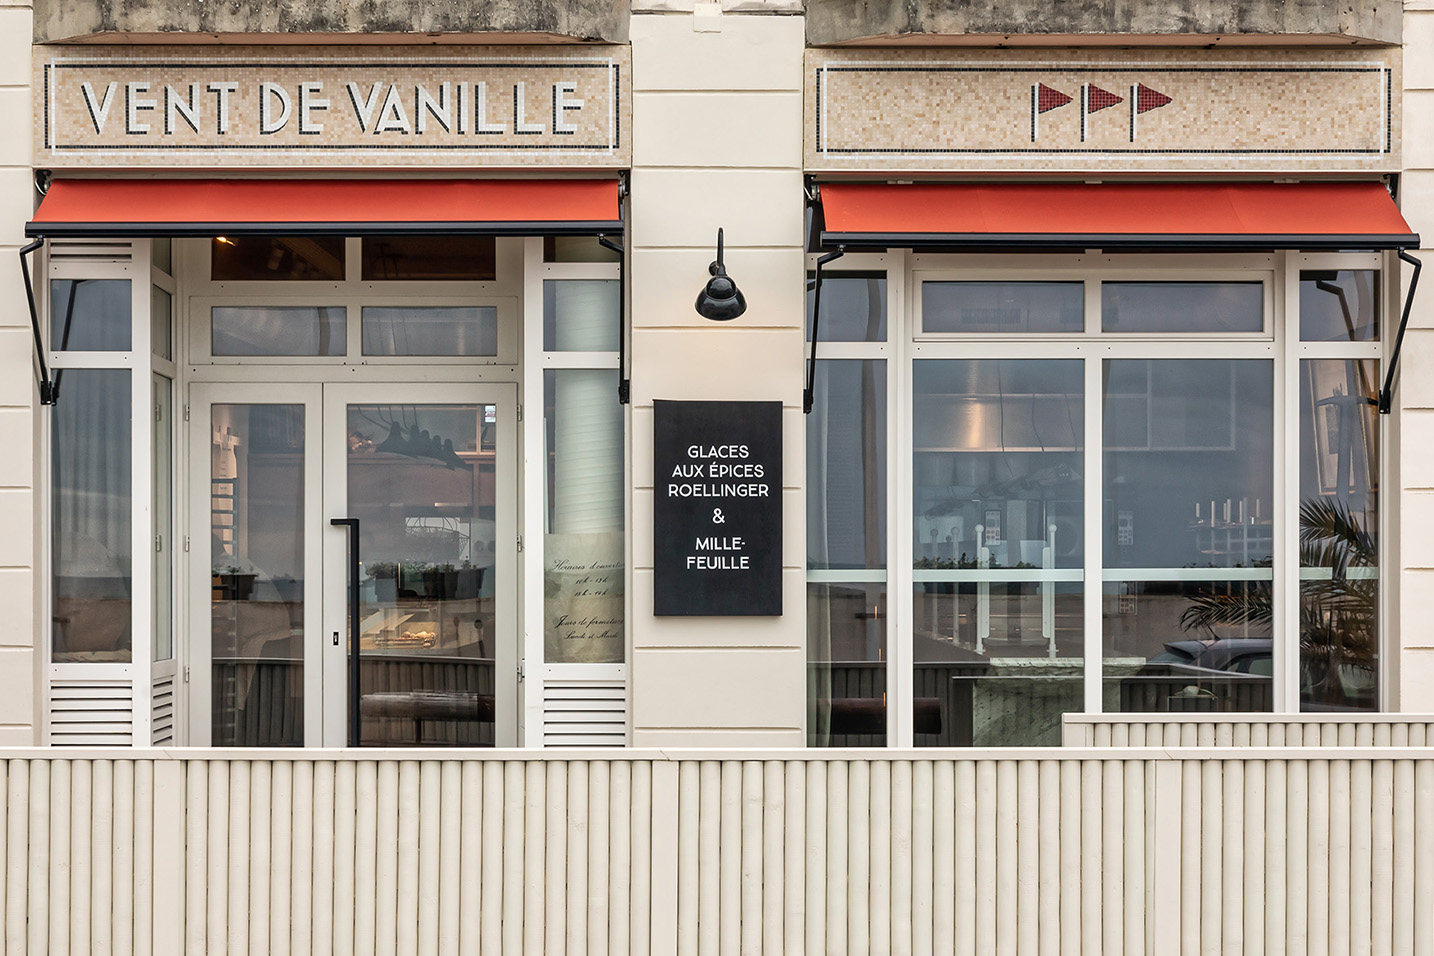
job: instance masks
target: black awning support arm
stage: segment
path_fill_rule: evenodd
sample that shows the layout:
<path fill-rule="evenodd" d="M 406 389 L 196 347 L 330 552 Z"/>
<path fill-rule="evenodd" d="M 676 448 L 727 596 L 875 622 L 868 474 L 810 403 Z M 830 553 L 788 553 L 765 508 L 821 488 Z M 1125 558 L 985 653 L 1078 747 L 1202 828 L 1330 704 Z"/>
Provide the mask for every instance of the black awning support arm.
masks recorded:
<path fill-rule="evenodd" d="M 1400 259 L 1413 265 L 1414 269 L 1406 296 L 1401 318 L 1388 364 L 1385 380 L 1378 399 L 1378 414 L 1389 414 L 1392 407 L 1392 387 L 1408 322 L 1422 267 L 1422 261 L 1399 248 L 1396 252 Z"/>
<path fill-rule="evenodd" d="M 24 246 L 18 251 L 31 320 L 39 371 L 39 399 L 41 405 L 55 405 L 57 397 L 56 383 L 52 381 L 45 357 L 45 351 L 35 299 L 28 256 L 43 246 L 45 239 L 39 238 Z"/>
<path fill-rule="evenodd" d="M 823 280 L 822 273 L 823 266 L 845 255 L 845 246 L 840 246 L 835 251 L 824 254 L 817 259 L 813 287 L 813 303 L 810 342 L 810 352 L 808 364 L 806 385 L 803 395 L 803 414 L 810 414 L 813 408 L 820 312 L 820 303 Z"/>
<path fill-rule="evenodd" d="M 603 234 L 598 234 L 597 240 L 601 246 L 614 252 L 619 256 L 618 267 L 619 278 L 618 343 L 618 369 L 619 373 L 618 396 L 620 404 L 630 404 L 630 378 L 628 374 L 627 347 L 628 325 L 626 315 L 626 258 L 623 246 L 613 241 Z"/>

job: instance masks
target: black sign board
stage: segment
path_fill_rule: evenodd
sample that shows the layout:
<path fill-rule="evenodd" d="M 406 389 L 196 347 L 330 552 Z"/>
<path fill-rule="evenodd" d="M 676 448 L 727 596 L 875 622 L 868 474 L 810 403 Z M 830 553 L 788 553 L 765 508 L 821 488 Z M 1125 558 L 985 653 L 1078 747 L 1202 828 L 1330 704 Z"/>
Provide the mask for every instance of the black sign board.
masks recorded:
<path fill-rule="evenodd" d="M 782 614 L 781 402 L 686 402 L 655 401 L 654 468 L 654 526 L 655 614 L 696 616 L 777 615 Z"/>

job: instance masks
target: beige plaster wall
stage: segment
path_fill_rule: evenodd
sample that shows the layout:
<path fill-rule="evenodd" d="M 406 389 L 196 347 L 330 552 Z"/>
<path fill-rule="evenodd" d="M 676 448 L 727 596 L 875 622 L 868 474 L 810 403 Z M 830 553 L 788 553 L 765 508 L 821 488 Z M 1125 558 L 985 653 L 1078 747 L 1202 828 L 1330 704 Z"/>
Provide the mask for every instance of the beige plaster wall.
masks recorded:
<path fill-rule="evenodd" d="M 1434 708 L 1434 298 L 1427 283 L 1434 275 L 1433 268 L 1425 273 L 1413 306 L 1401 360 L 1396 444 L 1392 447 L 1393 485 L 1400 490 L 1395 539 L 1398 579 L 1389 632 L 1398 652 L 1391 655 L 1391 688 L 1396 692 L 1388 708 L 1421 713 Z M 1401 177 L 1400 204 L 1405 218 L 1421 236 L 1425 249 L 1415 254 L 1434 267 L 1434 133 L 1434 4 L 1426 0 L 1406 0 L 1404 20 L 1404 101 L 1405 169 Z M 1412 268 L 1405 265 L 1403 280 L 1406 288 Z"/>
<path fill-rule="evenodd" d="M 708 12 L 634 13 L 631 23 L 634 134 L 631 208 L 633 509 L 632 744 L 636 746 L 800 746 L 804 743 L 805 665 L 803 345 L 802 61 L 805 25 L 799 16 L 718 14 Z M 783 616 L 769 618 L 659 618 L 653 616 L 653 502 L 652 447 L 654 399 L 780 400 L 784 405 Z M 726 264 L 750 304 L 745 316 L 719 324 L 698 317 L 692 305 L 707 276 L 718 226 L 725 228 Z"/>
<path fill-rule="evenodd" d="M 33 212 L 30 123 L 30 39 L 32 19 L 30 6 L 0 1 L 0 128 L 7 131 L 0 139 L 0 450 L 0 573 L 0 726 L 0 742 L 11 745 L 37 744 L 39 661 L 34 649 L 37 641 L 36 536 L 37 439 L 35 404 L 37 400 L 31 332 L 16 250 L 24 243 L 23 228 Z"/>

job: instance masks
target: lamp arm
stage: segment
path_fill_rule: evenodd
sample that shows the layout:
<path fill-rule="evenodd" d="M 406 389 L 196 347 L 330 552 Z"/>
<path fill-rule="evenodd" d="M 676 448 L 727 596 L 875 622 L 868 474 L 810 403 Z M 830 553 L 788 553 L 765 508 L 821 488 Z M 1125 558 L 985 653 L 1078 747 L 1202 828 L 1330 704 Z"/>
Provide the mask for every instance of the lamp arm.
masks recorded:
<path fill-rule="evenodd" d="M 806 387 L 803 394 L 803 414 L 810 414 L 814 404 L 814 394 L 822 282 L 822 270 L 823 266 L 845 255 L 845 247 L 841 246 L 836 250 L 819 257 L 816 263 L 814 288 L 810 354 L 808 364 Z"/>
<path fill-rule="evenodd" d="M 1378 414 L 1389 414 L 1392 406 L 1392 385 L 1398 366 L 1398 362 L 1407 325 L 1423 262 L 1401 249 L 1396 251 L 1400 259 L 1414 266 L 1410 284 L 1406 296 L 1403 311 L 1391 354 L 1388 362 L 1386 378 L 1379 395 Z"/>
<path fill-rule="evenodd" d="M 596 237 L 599 244 L 619 255 L 619 314 L 618 369 L 619 373 L 618 396 L 620 404 L 628 404 L 630 399 L 630 379 L 627 373 L 626 271 L 626 259 L 624 247 L 601 234 Z"/>

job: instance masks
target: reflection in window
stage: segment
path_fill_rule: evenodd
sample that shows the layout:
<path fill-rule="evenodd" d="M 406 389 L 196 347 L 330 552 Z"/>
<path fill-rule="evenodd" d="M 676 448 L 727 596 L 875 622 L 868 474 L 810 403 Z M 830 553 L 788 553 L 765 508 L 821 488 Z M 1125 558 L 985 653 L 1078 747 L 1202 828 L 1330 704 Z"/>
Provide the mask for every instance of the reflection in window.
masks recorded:
<path fill-rule="evenodd" d="M 211 241 L 211 279 L 216 282 L 257 280 L 262 281 L 287 280 L 340 281 L 344 279 L 344 239 L 340 237 L 290 237 L 240 236 L 236 237 L 218 237 Z"/>
<path fill-rule="evenodd" d="M 125 351 L 130 348 L 132 317 L 131 285 L 128 280 L 104 279 L 81 279 L 77 280 L 51 280 L 51 313 L 50 348 L 55 351 Z"/>
<path fill-rule="evenodd" d="M 306 307 L 250 306 L 246 307 L 216 307 L 211 310 L 212 340 L 211 354 L 218 356 L 341 356 L 346 354 L 346 310 L 342 307 Z"/>
<path fill-rule="evenodd" d="M 616 400 L 617 369 L 563 369 L 544 371 L 546 467 L 545 559 L 545 661 L 549 663 L 620 663 L 625 660 L 624 579 L 625 575 L 624 422 L 622 407 Z"/>
<path fill-rule="evenodd" d="M 1378 479 L 1377 366 L 1375 360 L 1322 360 L 1300 362 L 1300 690 L 1302 711 L 1379 709 L 1378 689 Z"/>
<path fill-rule="evenodd" d="M 923 282 L 922 287 L 922 331 L 929 333 L 1080 333 L 1084 325 L 1084 285 L 1080 282 Z"/>
<path fill-rule="evenodd" d="M 52 409 L 51 485 L 53 517 L 53 661 L 130 662 L 132 649 L 131 427 L 130 373 L 126 370 L 69 369 L 56 374 L 62 386 L 61 399 Z"/>
<path fill-rule="evenodd" d="M 1370 341 L 1378 338 L 1378 273 L 1373 271 L 1330 271 L 1304 271 L 1300 273 L 1299 312 L 1300 338 L 1305 341 Z"/>
<path fill-rule="evenodd" d="M 615 280 L 550 280 L 544 282 L 544 322 L 543 347 L 545 351 L 616 351 L 619 346 L 619 283 Z"/>
<path fill-rule="evenodd" d="M 1257 658 L 1273 659 L 1272 616 L 1273 362 L 1258 360 L 1116 360 L 1105 362 L 1104 547 L 1105 583 L 1103 596 L 1105 703 L 1106 710 L 1212 711 L 1267 711 L 1273 706 L 1268 667 Z"/>
<path fill-rule="evenodd" d="M 879 342 L 886 340 L 886 277 L 884 272 L 837 272 L 823 271 L 821 314 L 817 329 L 819 341 Z M 806 300 L 806 328 L 811 329 L 815 272 L 809 273 Z"/>
<path fill-rule="evenodd" d="M 1263 329 L 1263 284 L 1259 282 L 1103 282 L 1101 286 L 1102 298 L 1102 330 L 1108 332 L 1135 333 L 1213 333 L 1258 332 Z"/>
<path fill-rule="evenodd" d="M 363 280 L 489 281 L 495 278 L 495 238 L 491 236 L 365 236 L 361 241 Z"/>
<path fill-rule="evenodd" d="M 826 360 L 818 362 L 813 409 L 807 420 L 807 502 L 808 741 L 813 746 L 883 746 L 886 741 L 886 651 L 887 589 L 885 584 L 887 471 L 886 366 L 882 360 Z"/>
<path fill-rule="evenodd" d="M 303 405 L 212 405 L 210 427 L 210 503 L 212 740 L 214 746 L 300 746 L 303 742 L 305 539 L 304 478 L 305 418 Z"/>
<path fill-rule="evenodd" d="M 1082 563 L 1084 559 L 1083 494 L 1083 372 L 1079 360 L 921 360 L 913 366 L 913 507 L 915 742 L 923 746 L 1059 744 L 1061 715 L 1083 709 Z"/>
<path fill-rule="evenodd" d="M 167 360 L 173 358 L 172 331 L 172 298 L 170 294 L 157 286 L 151 286 L 151 349 L 153 354 Z"/>
<path fill-rule="evenodd" d="M 366 307 L 362 308 L 362 346 L 364 355 L 383 356 L 493 356 L 497 354 L 497 309 L 493 307 L 447 307 L 425 306 L 401 307 Z"/>

